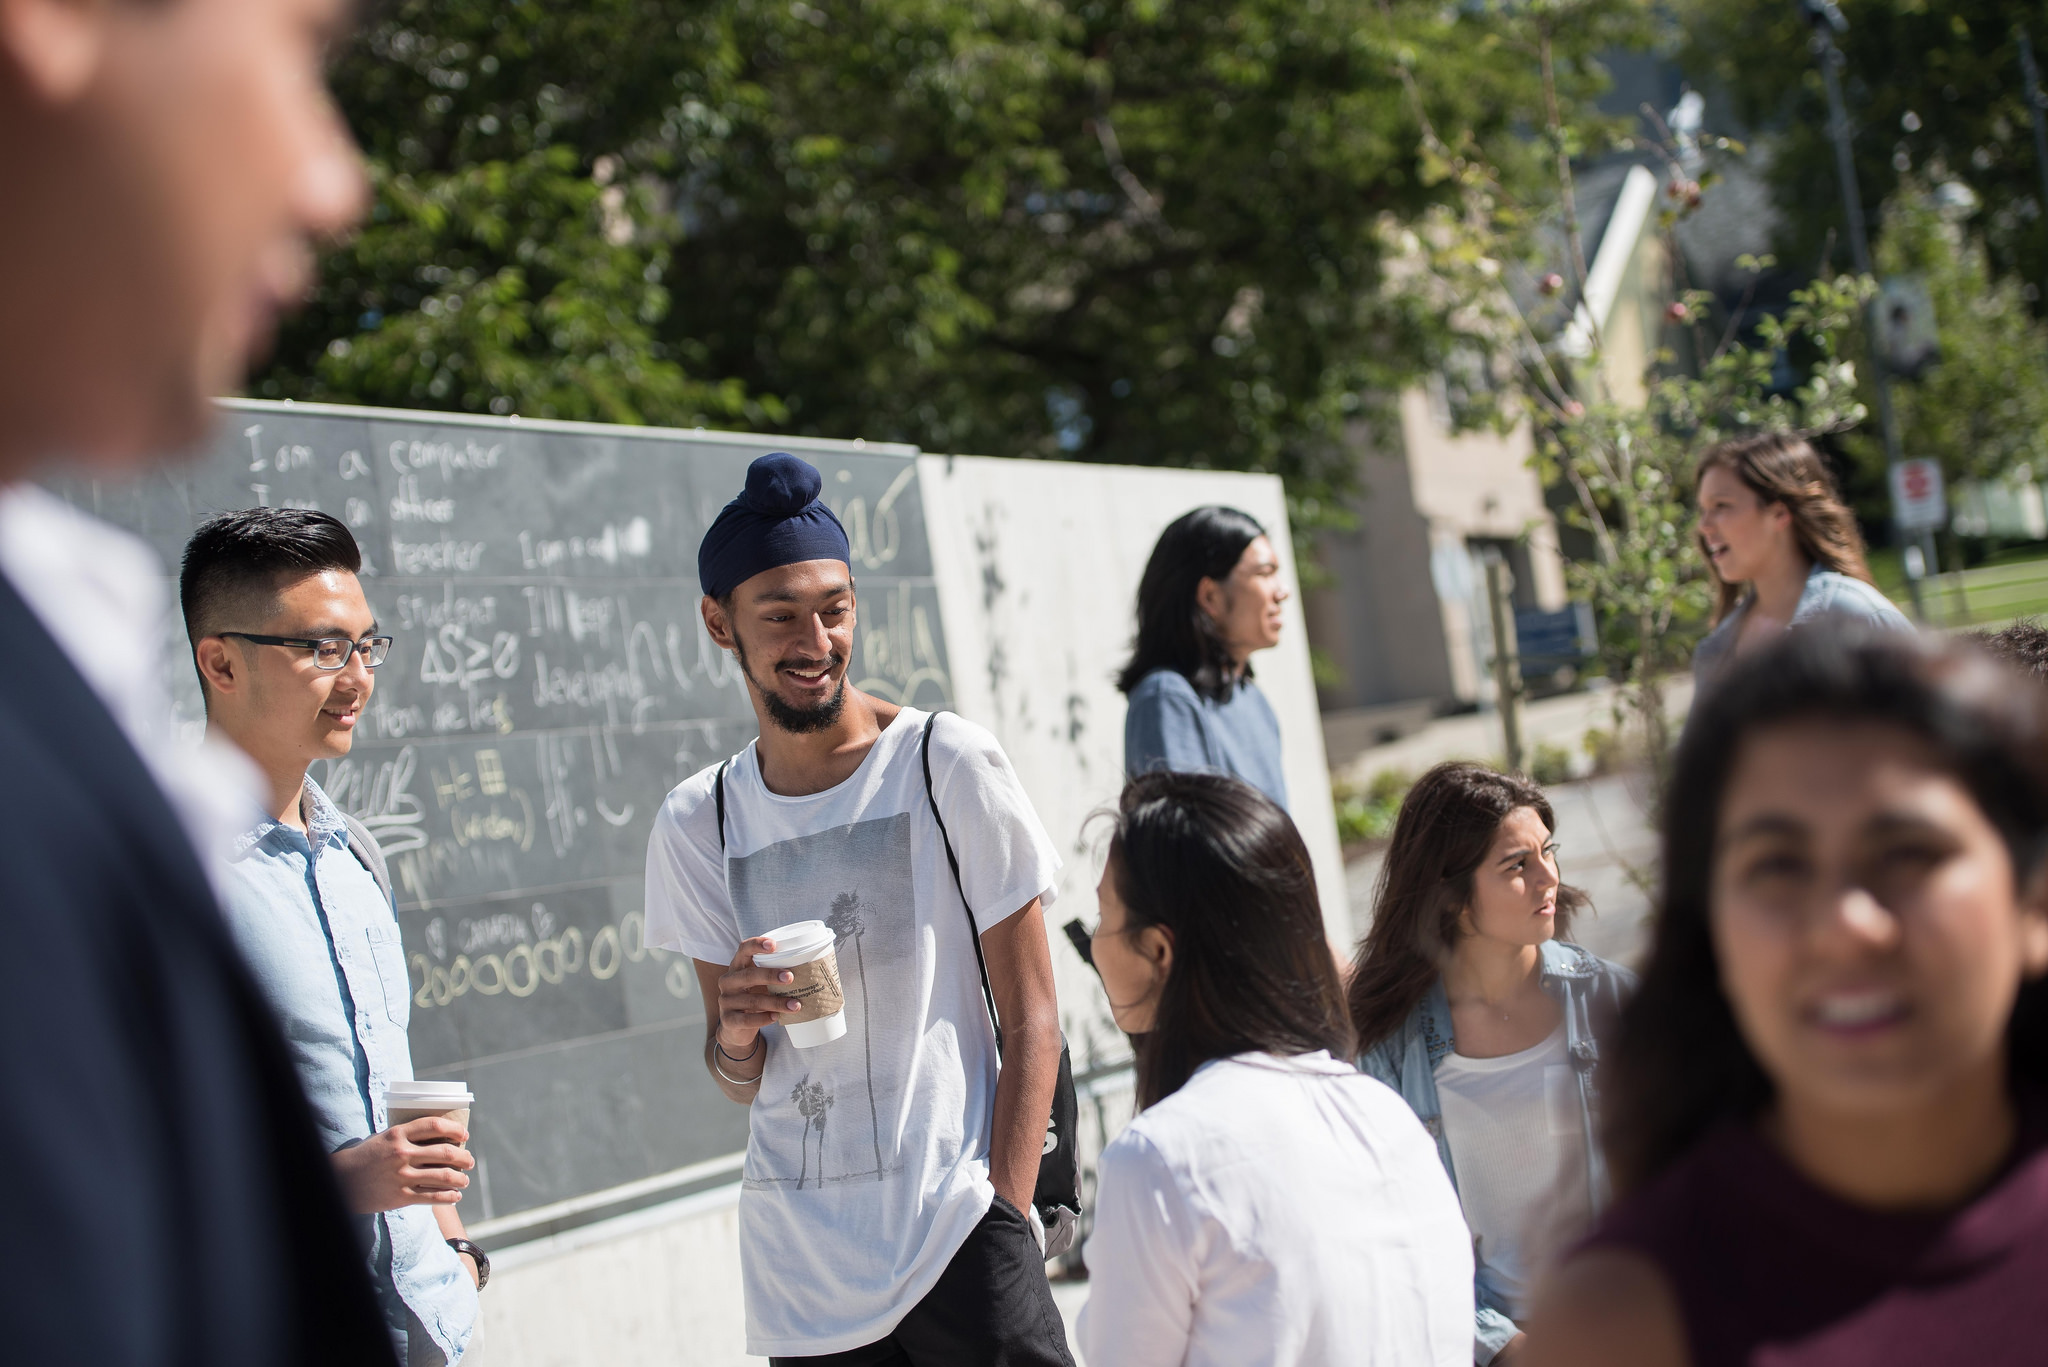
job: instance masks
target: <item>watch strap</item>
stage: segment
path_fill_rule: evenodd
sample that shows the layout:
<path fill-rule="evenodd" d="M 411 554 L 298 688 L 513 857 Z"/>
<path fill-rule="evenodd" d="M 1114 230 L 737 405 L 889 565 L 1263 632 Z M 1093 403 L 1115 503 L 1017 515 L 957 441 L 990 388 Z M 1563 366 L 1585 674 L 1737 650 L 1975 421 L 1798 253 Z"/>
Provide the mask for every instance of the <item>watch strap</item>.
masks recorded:
<path fill-rule="evenodd" d="M 479 1291 L 487 1286 L 490 1278 L 490 1261 L 488 1255 L 476 1244 L 465 1238 L 450 1238 L 445 1241 L 458 1255 L 467 1254 L 475 1260 L 477 1267 L 477 1282 Z"/>

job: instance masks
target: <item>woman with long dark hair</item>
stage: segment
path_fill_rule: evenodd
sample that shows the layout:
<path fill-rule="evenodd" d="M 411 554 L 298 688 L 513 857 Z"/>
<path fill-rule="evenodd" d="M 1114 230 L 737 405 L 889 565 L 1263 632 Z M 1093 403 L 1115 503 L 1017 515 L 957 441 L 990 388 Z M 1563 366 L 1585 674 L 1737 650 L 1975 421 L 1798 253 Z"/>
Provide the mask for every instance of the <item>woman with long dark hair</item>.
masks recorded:
<path fill-rule="evenodd" d="M 1763 433 L 1723 441 L 1707 450 L 1696 465 L 1695 490 L 1699 513 L 1697 542 L 1718 583 L 1713 629 L 1695 650 L 1693 666 L 1696 687 L 1707 689 L 1733 659 L 1766 644 L 1791 627 L 1825 615 L 1843 616 L 1887 627 L 1909 630 L 1908 620 L 1874 587 L 1854 516 L 1842 502 L 1818 453 L 1805 438 L 1783 433 Z"/>
<path fill-rule="evenodd" d="M 1436 1139 L 1440 1163 L 1455 1185 L 1476 1249 L 1474 1358 L 1482 1365 L 1518 1356 L 1521 1319 L 1537 1276 L 1584 1229 L 1604 1202 L 1608 1185 L 1595 1125 L 1594 1066 L 1604 1037 L 1634 977 L 1565 939 L 1584 897 L 1559 879 L 1552 807 L 1537 784 L 1475 764 L 1450 761 L 1426 772 L 1403 802 L 1376 888 L 1374 918 L 1348 989 L 1363 1071 L 1399 1091 Z"/>
<path fill-rule="evenodd" d="M 2048 1273 L 2048 823 L 2048 693 L 1967 646 L 1817 627 L 1794 635 L 1736 671 L 1694 711 L 1681 745 L 1664 821 L 1663 886 L 1648 967 L 1609 1056 L 1604 1119 L 1619 1199 L 1588 1243 L 1561 1268 L 1531 1331 L 1539 1359 L 1564 1367 L 1693 1367 L 2039 1363 L 2047 1353 L 2037 1307 Z"/>
<path fill-rule="evenodd" d="M 1252 679 L 1251 655 L 1279 643 L 1287 591 L 1276 551 L 1262 526 L 1246 512 L 1214 505 L 1195 509 L 1172 522 L 1159 537 L 1142 576 L 1137 599 L 1138 624 L 1134 653 L 1116 681 L 1129 700 L 1125 726 L 1126 773 L 1133 776 L 1157 769 L 1227 773 L 1252 784 L 1284 808 L 1287 804 L 1278 718 Z"/>
<path fill-rule="evenodd" d="M 1120 1028 L 1138 1035 L 1138 1116 L 1101 1155 L 1094 1231 L 1086 1250 L 1092 1285 L 1079 1327 L 1083 1356 L 1107 1367 L 1464 1367 L 1471 1354 L 1471 1252 L 1454 1197 L 1424 1131 L 1398 1097 L 1356 1071 L 1342 985 L 1324 944 L 1321 912 L 1307 850 L 1287 814 L 1250 786 L 1222 776 L 1157 772 L 1133 778 L 1121 797 L 1101 886 L 1093 955 Z"/>

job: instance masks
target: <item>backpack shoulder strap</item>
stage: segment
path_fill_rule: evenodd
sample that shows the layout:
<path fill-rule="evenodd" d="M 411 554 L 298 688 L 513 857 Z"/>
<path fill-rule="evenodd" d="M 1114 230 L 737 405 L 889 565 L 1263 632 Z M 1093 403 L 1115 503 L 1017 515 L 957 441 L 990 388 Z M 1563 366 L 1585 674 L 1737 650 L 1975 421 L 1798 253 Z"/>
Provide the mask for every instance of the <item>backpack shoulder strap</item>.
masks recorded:
<path fill-rule="evenodd" d="M 348 833 L 348 848 L 370 873 L 387 902 L 395 906 L 395 899 L 386 858 L 372 833 L 355 817 L 343 811 L 342 817 Z"/>
<path fill-rule="evenodd" d="M 726 807 L 725 790 L 725 780 L 727 771 L 733 760 L 728 758 L 719 765 L 714 784 L 714 792 L 719 845 L 722 855 L 726 847 L 725 816 Z"/>
<path fill-rule="evenodd" d="M 968 920 L 971 941 L 976 957 L 985 1003 L 994 1032 L 999 1056 L 1002 1048 L 1002 1031 L 990 981 L 978 926 L 964 890 L 959 864 L 935 796 L 930 757 L 931 739 L 937 712 L 927 717 L 921 739 L 921 754 L 924 782 L 929 806 L 939 830 L 952 875 Z"/>

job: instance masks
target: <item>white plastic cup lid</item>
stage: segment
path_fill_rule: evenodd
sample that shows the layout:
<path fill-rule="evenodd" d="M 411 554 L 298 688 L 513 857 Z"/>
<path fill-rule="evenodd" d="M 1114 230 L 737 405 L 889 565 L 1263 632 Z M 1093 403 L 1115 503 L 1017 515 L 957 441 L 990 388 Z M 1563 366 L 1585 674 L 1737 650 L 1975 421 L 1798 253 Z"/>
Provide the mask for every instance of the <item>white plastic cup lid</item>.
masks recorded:
<path fill-rule="evenodd" d="M 836 938 L 830 928 L 822 921 L 813 919 L 789 924 L 770 931 L 764 936 L 779 946 L 774 952 L 755 955 L 756 966 L 772 968 L 787 968 L 816 960 L 835 947 Z"/>
<path fill-rule="evenodd" d="M 473 1102 L 474 1098 L 463 1081 L 432 1081 L 411 1080 L 389 1082 L 386 1089 L 387 1106 L 396 1104 L 407 1105 L 424 1103 L 430 1105 L 448 1105 Z"/>

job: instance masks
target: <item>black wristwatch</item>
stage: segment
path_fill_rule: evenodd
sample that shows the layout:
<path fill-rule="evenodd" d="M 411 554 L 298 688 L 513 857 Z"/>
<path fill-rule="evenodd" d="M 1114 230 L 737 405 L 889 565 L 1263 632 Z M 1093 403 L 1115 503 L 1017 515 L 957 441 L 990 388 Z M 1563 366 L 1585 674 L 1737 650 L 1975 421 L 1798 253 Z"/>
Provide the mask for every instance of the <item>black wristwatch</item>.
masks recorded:
<path fill-rule="evenodd" d="M 477 1269 L 477 1285 L 479 1290 L 487 1286 L 490 1279 L 490 1261 L 487 1254 L 476 1244 L 465 1238 L 450 1238 L 445 1242 L 459 1254 L 466 1254 L 474 1259 Z"/>

